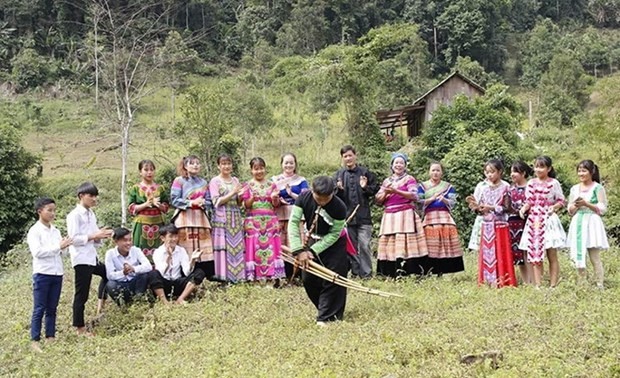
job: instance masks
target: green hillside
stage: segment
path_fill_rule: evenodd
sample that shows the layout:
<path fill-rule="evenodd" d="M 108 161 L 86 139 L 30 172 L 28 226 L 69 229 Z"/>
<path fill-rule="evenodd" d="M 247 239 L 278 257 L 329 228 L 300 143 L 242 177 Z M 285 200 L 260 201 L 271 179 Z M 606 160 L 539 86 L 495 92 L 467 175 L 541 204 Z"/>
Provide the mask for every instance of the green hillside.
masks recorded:
<path fill-rule="evenodd" d="M 77 2 L 50 0 L 0 0 L 0 306 L 6 312 L 0 325 L 0 376 L 66 376 L 333 377 L 542 377 L 620 377 L 618 325 L 620 268 L 617 257 L 620 232 L 620 73 L 620 1 L 422 0 L 382 1 L 321 0 L 221 0 Z M 67 265 L 58 317 L 59 340 L 38 355 L 30 350 L 28 336 L 31 296 L 30 256 L 22 240 L 33 220 L 32 199 L 43 194 L 54 197 L 58 205 L 56 226 L 64 232 L 66 215 L 75 205 L 75 187 L 88 179 L 100 188 L 100 203 L 96 210 L 101 225 L 116 227 L 122 224 L 121 193 L 123 158 L 129 185 L 138 179 L 137 163 L 144 158 L 156 161 L 158 182 L 170 184 L 178 161 L 191 152 L 203 157 L 206 177 L 214 176 L 215 155 L 225 151 L 234 157 L 238 177 L 249 179 L 248 160 L 257 155 L 265 158 L 269 174 L 279 173 L 279 155 L 290 150 L 297 155 L 301 175 L 332 174 L 340 165 L 339 148 L 348 142 L 357 146 L 361 162 L 385 178 L 391 150 L 404 150 L 412 159 L 409 169 L 419 181 L 427 178 L 429 161 L 440 159 L 463 200 L 482 178 L 483 164 L 490 157 L 531 162 L 536 155 L 551 155 L 565 194 L 577 180 L 576 164 L 586 158 L 598 163 L 610 203 L 604 221 L 614 247 L 603 255 L 606 291 L 595 290 L 593 284 L 578 283 L 566 253 L 561 253 L 562 279 L 557 289 L 511 288 L 496 290 L 476 287 L 476 255 L 465 254 L 466 273 L 440 278 L 364 281 L 368 286 L 403 294 L 405 299 L 388 299 L 351 293 L 344 322 L 317 329 L 313 322 L 314 311 L 301 288 L 276 290 L 243 284 L 224 289 L 208 283 L 187 306 L 167 307 L 140 303 L 124 311 L 110 305 L 93 338 L 77 338 L 70 326 L 73 272 Z M 374 111 L 408 104 L 456 70 L 488 89 L 486 95 L 474 101 L 456 100 L 454 107 L 438 109 L 420 137 L 386 143 L 374 117 Z M 462 239 L 466 243 L 474 215 L 461 200 L 453 212 Z M 462 356 L 487 353 L 498 358 L 473 358 L 473 364 L 461 363 Z M 87 317 L 94 315 L 93 293 L 87 307 Z M 377 207 L 372 213 L 377 225 L 382 212 Z M 570 217 L 563 211 L 561 218 L 566 226 Z"/>

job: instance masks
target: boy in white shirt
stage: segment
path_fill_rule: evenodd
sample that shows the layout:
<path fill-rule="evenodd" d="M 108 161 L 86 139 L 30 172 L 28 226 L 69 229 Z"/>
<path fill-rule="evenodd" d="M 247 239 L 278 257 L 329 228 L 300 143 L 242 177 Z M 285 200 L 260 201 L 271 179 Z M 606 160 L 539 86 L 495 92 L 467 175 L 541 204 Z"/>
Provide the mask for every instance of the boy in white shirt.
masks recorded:
<path fill-rule="evenodd" d="M 112 234 L 112 230 L 106 227 L 99 229 L 96 217 L 92 210 L 97 204 L 98 190 L 96 186 L 89 182 L 84 182 L 78 187 L 77 192 L 79 203 L 67 216 L 67 231 L 73 242 L 69 249 L 75 276 L 74 284 L 75 290 L 73 305 L 73 324 L 76 328 L 79 335 L 92 335 L 86 331 L 84 316 L 84 308 L 89 296 L 90 286 L 93 274 L 100 276 L 102 279 L 99 286 L 97 313 L 102 310 L 105 296 L 106 274 L 105 265 L 97 261 L 97 249 L 101 244 L 101 240 L 109 238 Z"/>
<path fill-rule="evenodd" d="M 124 303 L 129 304 L 134 296 L 144 294 L 148 284 L 149 274 L 152 270 L 152 266 L 140 248 L 133 246 L 131 231 L 123 227 L 114 230 L 113 238 L 115 242 L 116 247 L 107 251 L 105 258 L 106 275 L 108 280 L 106 290 L 111 297 L 119 306 Z"/>
<path fill-rule="evenodd" d="M 61 257 L 62 251 L 72 244 L 72 239 L 67 237 L 62 238 L 58 229 L 54 227 L 52 223 L 55 218 L 56 205 L 53 199 L 44 197 L 37 200 L 35 206 L 39 219 L 29 230 L 27 236 L 27 243 L 33 258 L 33 311 L 31 321 L 31 337 L 33 350 L 41 352 L 39 343 L 41 338 L 42 320 L 45 315 L 45 338 L 50 341 L 55 339 L 57 306 L 60 298 L 63 275 L 63 263 Z"/>
<path fill-rule="evenodd" d="M 193 271 L 196 260 L 200 257 L 201 251 L 195 251 L 192 255 L 191 262 L 186 250 L 182 247 L 178 246 L 178 230 L 174 225 L 170 224 L 160 228 L 159 232 L 162 239 L 163 244 L 153 252 L 153 260 L 156 268 L 151 273 L 151 288 L 156 296 L 165 303 L 168 303 L 167 296 L 179 296 L 175 303 L 180 304 L 184 303 L 186 298 L 205 278 L 202 270 Z"/>

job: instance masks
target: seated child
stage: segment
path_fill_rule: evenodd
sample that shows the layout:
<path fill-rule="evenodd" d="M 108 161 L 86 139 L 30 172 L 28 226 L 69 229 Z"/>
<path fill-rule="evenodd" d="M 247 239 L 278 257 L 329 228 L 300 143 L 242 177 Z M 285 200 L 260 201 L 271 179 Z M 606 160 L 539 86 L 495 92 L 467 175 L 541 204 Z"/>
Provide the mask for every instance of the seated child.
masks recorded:
<path fill-rule="evenodd" d="M 191 261 L 184 247 L 178 246 L 178 235 L 179 231 L 174 225 L 170 224 L 160 228 L 160 234 L 163 244 L 154 251 L 153 256 L 153 260 L 155 264 L 155 270 L 152 271 L 150 280 L 151 288 L 156 296 L 164 303 L 168 303 L 168 296 L 178 297 L 175 303 L 181 304 L 205 278 L 205 272 L 201 269 L 194 270 L 195 261 L 200 258 L 201 250 L 193 251 Z"/>
<path fill-rule="evenodd" d="M 105 258 L 106 275 L 108 280 L 106 287 L 107 292 L 118 305 L 131 302 L 133 297 L 145 293 L 148 285 L 149 274 L 152 270 L 152 266 L 140 248 L 133 246 L 131 231 L 123 227 L 114 230 L 113 239 L 115 241 L 116 247 L 107 251 Z"/>

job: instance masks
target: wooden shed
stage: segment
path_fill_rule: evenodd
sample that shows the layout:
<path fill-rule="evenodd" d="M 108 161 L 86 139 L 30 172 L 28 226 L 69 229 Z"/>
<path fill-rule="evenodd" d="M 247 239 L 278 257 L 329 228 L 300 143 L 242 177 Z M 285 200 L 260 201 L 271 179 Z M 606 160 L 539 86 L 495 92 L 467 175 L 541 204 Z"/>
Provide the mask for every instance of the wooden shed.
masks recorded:
<path fill-rule="evenodd" d="M 458 72 L 454 72 L 419 98 L 415 100 L 413 104 L 397 108 L 389 109 L 384 109 L 376 111 L 376 117 L 382 132 L 388 141 L 397 134 L 409 139 L 420 135 L 424 123 L 430 120 L 434 111 L 441 105 L 450 105 L 456 96 L 462 94 L 470 98 L 476 97 L 484 94 L 484 88 Z"/>

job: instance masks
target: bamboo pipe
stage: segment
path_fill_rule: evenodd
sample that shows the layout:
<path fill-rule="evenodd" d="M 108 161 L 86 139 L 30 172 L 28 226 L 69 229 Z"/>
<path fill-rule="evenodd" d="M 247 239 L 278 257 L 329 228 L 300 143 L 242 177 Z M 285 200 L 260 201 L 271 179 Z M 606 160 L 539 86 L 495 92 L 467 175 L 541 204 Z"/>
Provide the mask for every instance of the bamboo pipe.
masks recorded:
<path fill-rule="evenodd" d="M 308 267 L 304 268 L 298 265 L 296 259 L 292 256 L 291 251 L 288 247 L 282 245 L 282 256 L 284 260 L 318 277 L 350 289 L 384 297 L 403 297 L 402 295 L 393 293 L 385 292 L 380 290 L 368 288 L 357 282 L 348 279 L 313 261 L 309 261 Z"/>

